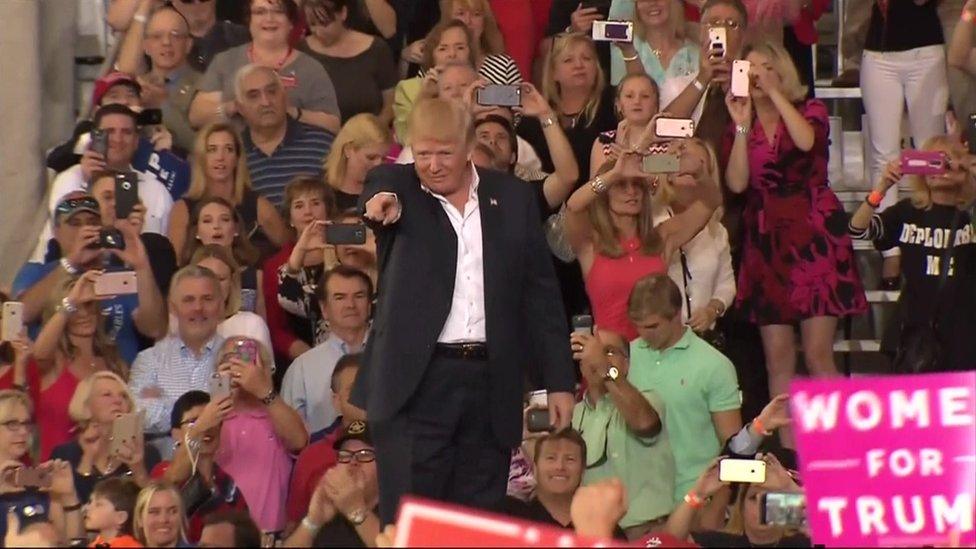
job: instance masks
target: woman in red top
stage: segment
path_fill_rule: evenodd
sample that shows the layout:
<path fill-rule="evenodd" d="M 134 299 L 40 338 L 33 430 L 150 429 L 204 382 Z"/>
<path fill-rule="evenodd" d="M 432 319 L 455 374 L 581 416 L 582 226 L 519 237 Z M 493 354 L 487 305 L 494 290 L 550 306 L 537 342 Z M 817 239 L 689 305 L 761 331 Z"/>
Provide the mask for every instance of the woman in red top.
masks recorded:
<path fill-rule="evenodd" d="M 100 317 L 100 310 L 94 290 L 94 282 L 100 271 L 87 271 L 76 279 L 68 279 L 63 292 L 58 293 L 49 305 L 45 322 L 34 346 L 34 357 L 37 362 L 40 379 L 40 393 L 37 401 L 38 409 L 45 410 L 37 418 L 41 441 L 41 459 L 46 459 L 55 447 L 71 440 L 71 429 L 75 426 L 68 413 L 69 402 L 79 382 L 96 371 L 109 370 L 124 380 L 128 380 L 128 366 L 119 355 L 114 343 L 106 337 Z"/>
<path fill-rule="evenodd" d="M 673 177 L 673 185 L 694 189 L 696 200 L 686 210 L 655 227 L 653 223 L 652 196 L 658 188 L 659 177 L 644 173 L 641 164 L 643 155 L 633 151 L 646 151 L 653 129 L 643 135 L 636 148 L 624 150 L 615 147 L 617 159 L 605 163 L 602 173 L 576 191 L 567 202 L 566 236 L 580 263 L 596 326 L 620 334 L 629 341 L 637 338 L 637 332 L 627 315 L 627 303 L 632 289 L 637 280 L 651 274 L 666 273 L 670 250 L 675 250 L 696 235 L 708 221 L 722 201 L 717 185 L 700 183 L 715 174 L 707 174 L 707 152 L 698 140 L 676 141 L 670 149 L 680 155 L 680 170 Z"/>

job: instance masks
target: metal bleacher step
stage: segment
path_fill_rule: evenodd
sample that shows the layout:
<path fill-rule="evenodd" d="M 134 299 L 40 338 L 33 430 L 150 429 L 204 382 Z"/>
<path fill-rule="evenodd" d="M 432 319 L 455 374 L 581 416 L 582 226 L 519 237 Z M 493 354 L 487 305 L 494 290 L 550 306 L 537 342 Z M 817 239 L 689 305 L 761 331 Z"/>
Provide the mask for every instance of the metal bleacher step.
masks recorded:
<path fill-rule="evenodd" d="M 857 352 L 880 352 L 880 340 L 862 339 L 859 340 L 839 340 L 834 342 L 833 348 L 834 352 L 848 353 Z"/>

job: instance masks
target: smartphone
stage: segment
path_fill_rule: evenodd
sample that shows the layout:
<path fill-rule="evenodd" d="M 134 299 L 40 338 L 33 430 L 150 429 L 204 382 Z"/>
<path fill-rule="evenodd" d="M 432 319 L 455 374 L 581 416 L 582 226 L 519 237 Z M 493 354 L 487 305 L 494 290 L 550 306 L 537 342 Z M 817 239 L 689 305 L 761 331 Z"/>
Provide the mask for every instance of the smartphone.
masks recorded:
<path fill-rule="evenodd" d="M 96 128 L 91 130 L 90 134 L 91 138 L 90 146 L 90 150 L 97 152 L 104 157 L 107 156 L 108 142 L 108 136 L 105 130 Z"/>
<path fill-rule="evenodd" d="M 33 487 L 43 489 L 51 488 L 51 477 L 50 472 L 44 469 L 31 467 L 20 467 L 14 471 L 13 480 L 15 485 L 20 487 L 27 488 Z"/>
<path fill-rule="evenodd" d="M 597 41 L 622 42 L 632 42 L 633 38 L 633 23 L 630 21 L 594 21 L 591 33 L 592 40 Z"/>
<path fill-rule="evenodd" d="M 721 482 L 764 483 L 766 478 L 766 463 L 761 460 L 735 459 L 722 459 L 720 463 L 719 478 Z"/>
<path fill-rule="evenodd" d="M 593 317 L 590 315 L 576 315 L 572 317 L 572 327 L 574 333 L 580 333 L 593 334 Z"/>
<path fill-rule="evenodd" d="M 29 503 L 20 503 L 9 505 L 6 511 L 16 514 L 21 532 L 27 527 L 36 524 L 48 522 L 48 510 L 46 506 L 39 502 L 33 502 Z"/>
<path fill-rule="evenodd" d="M 663 117 L 656 120 L 655 133 L 657 137 L 666 138 L 689 138 L 694 136 L 694 131 L 695 127 L 694 120 L 689 118 L 667 118 Z"/>
<path fill-rule="evenodd" d="M 139 200 L 138 193 L 138 175 L 134 172 L 125 172 L 115 176 L 115 211 L 116 219 L 126 219 L 132 212 Z"/>
<path fill-rule="evenodd" d="M 911 174 L 922 175 L 943 175 L 947 170 L 947 163 L 945 153 L 940 151 L 929 151 L 903 150 L 900 157 L 902 174 L 907 175 Z"/>
<path fill-rule="evenodd" d="M 761 495 L 760 523 L 764 524 L 800 528 L 806 527 L 805 495 L 801 493 L 768 492 Z"/>
<path fill-rule="evenodd" d="M 93 247 L 107 249 L 114 249 L 125 250 L 125 242 L 121 231 L 115 228 L 104 228 L 99 231 L 99 242 Z"/>
<path fill-rule="evenodd" d="M 642 171 L 646 173 L 658 174 L 663 173 L 676 173 L 679 171 L 680 163 L 678 156 L 674 154 L 665 153 L 663 154 L 650 154 L 643 157 L 642 162 Z"/>
<path fill-rule="evenodd" d="M 248 339 L 249 340 L 241 340 L 237 341 L 235 346 L 236 350 L 235 353 L 240 360 L 246 363 L 253 364 L 257 363 L 258 348 L 256 342 Z"/>
<path fill-rule="evenodd" d="M 131 445 L 139 443 L 141 436 L 145 412 L 141 411 L 121 415 L 114 420 L 112 424 L 112 432 L 110 444 L 110 455 L 115 455 L 121 450 L 123 442 L 127 442 Z"/>
<path fill-rule="evenodd" d="M 512 107 L 521 105 L 521 88 L 516 85 L 503 85 L 489 84 L 477 90 L 477 104 L 485 106 L 497 106 Z"/>
<path fill-rule="evenodd" d="M 229 395 L 231 390 L 231 381 L 229 375 L 225 374 L 213 373 L 209 381 L 209 392 L 212 400 L 219 400 Z"/>
<path fill-rule="evenodd" d="M 14 301 L 8 301 L 3 304 L 2 315 L 2 327 L 0 327 L 0 340 L 5 341 L 14 341 L 18 339 L 23 329 L 23 303 Z"/>
<path fill-rule="evenodd" d="M 726 53 L 727 45 L 727 32 L 725 27 L 715 27 L 708 30 L 709 48 L 708 53 L 709 57 L 717 57 L 724 58 Z"/>
<path fill-rule="evenodd" d="M 732 64 L 732 72 L 730 89 L 731 93 L 734 97 L 749 97 L 751 61 L 743 60 L 735 60 Z"/>
<path fill-rule="evenodd" d="M 363 224 L 336 224 L 327 225 L 325 229 L 326 237 L 325 239 L 327 244 L 336 245 L 361 245 L 366 243 L 366 226 Z"/>
<path fill-rule="evenodd" d="M 137 125 L 142 126 L 159 125 L 163 123 L 161 109 L 148 108 L 142 110 L 137 116 Z"/>
<path fill-rule="evenodd" d="M 976 155 L 976 113 L 974 113 L 969 115 L 966 131 L 968 142 L 969 153 Z"/>
<path fill-rule="evenodd" d="M 529 432 L 547 432 L 552 430 L 549 409 L 530 409 L 526 415 L 526 427 Z"/>
<path fill-rule="evenodd" d="M 113 296 L 135 294 L 137 293 L 137 281 L 135 271 L 113 271 L 104 273 L 94 280 L 94 291 L 97 296 Z"/>

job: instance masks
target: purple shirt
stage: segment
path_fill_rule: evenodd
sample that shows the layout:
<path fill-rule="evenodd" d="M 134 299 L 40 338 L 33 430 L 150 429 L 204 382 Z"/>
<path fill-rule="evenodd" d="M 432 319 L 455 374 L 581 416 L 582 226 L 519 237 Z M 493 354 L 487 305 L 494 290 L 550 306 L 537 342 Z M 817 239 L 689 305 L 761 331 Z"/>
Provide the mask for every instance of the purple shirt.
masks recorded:
<path fill-rule="evenodd" d="M 262 408 L 237 409 L 230 413 L 222 425 L 219 451 L 216 456 L 216 463 L 234 479 L 248 502 L 251 516 L 262 531 L 279 531 L 285 528 L 285 504 L 293 461 L 292 457 L 274 431 L 272 420 L 266 409 Z"/>

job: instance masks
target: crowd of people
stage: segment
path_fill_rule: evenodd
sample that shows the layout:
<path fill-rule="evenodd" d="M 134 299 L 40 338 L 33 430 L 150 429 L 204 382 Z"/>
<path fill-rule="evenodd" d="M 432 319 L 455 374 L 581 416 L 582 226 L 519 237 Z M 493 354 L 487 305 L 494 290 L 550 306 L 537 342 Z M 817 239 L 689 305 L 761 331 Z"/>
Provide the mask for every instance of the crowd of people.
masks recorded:
<path fill-rule="evenodd" d="M 811 546 L 809 531 L 761 521 L 760 493 L 802 491 L 789 415 L 788 384 L 796 375 L 840 376 L 833 349 L 839 321 L 867 313 L 865 286 L 902 290 L 882 348 L 896 372 L 976 370 L 975 133 L 968 112 L 950 111 L 946 66 L 974 66 L 975 0 L 966 0 L 950 41 L 942 33 L 934 0 L 878 0 L 872 4 L 862 66 L 873 189 L 854 213 L 846 212 L 828 180 L 829 109 L 813 95 L 810 55 L 822 0 L 245 0 L 111 0 L 107 20 L 121 42 L 113 69 L 95 82 L 91 116 L 47 156 L 50 221 L 3 299 L 3 341 L 0 345 L 0 501 L 12 513 L 0 526 L 8 547 L 25 544 L 125 547 L 371 546 L 388 542 L 400 495 L 419 494 L 599 536 L 635 541 L 660 532 L 704 546 Z M 765 482 L 730 482 L 719 479 L 719 462 L 728 457 L 764 460 Z M 906 102 L 916 154 L 936 168 L 915 172 L 899 159 L 899 118 Z M 853 248 L 855 239 L 871 241 L 884 256 L 883 281 L 865 280 Z M 625 25 L 629 38 L 603 39 L 605 20 Z M 666 136 L 662 124 L 678 120 L 688 131 Z M 929 343 L 934 352 L 919 359 L 909 346 Z M 897 200 L 898 182 L 908 181 L 912 195 Z M 733 75 L 733 61 L 748 61 L 745 75 Z"/>

